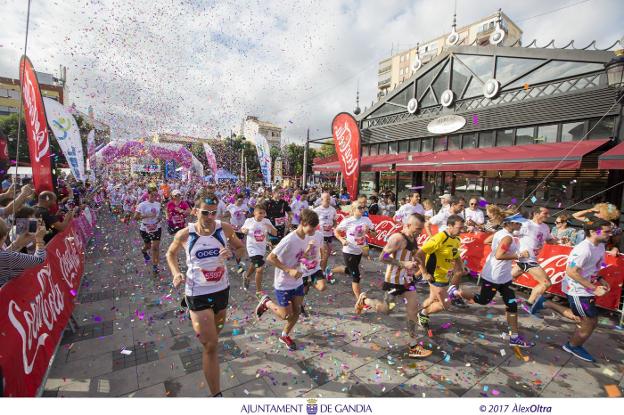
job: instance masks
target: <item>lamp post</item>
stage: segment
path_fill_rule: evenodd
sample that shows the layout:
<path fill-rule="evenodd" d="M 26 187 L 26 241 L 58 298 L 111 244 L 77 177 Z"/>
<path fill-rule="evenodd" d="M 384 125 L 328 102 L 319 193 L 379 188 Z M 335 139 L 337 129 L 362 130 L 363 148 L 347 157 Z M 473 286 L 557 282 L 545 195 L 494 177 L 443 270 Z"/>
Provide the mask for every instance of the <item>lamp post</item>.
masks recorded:
<path fill-rule="evenodd" d="M 246 187 L 246 178 L 244 174 L 245 168 L 244 170 L 245 162 L 244 152 L 245 146 L 245 138 L 243 135 L 241 138 L 241 163 L 240 176 L 240 180 L 243 181 L 243 182 Z"/>

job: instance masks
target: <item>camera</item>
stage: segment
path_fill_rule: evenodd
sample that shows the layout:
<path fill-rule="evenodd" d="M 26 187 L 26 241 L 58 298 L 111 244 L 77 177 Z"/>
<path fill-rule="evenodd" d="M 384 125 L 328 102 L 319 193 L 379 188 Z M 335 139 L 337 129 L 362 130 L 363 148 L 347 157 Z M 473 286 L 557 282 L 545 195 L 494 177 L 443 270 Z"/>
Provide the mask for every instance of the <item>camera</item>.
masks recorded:
<path fill-rule="evenodd" d="M 16 234 L 20 235 L 26 233 L 36 233 L 38 226 L 38 220 L 33 218 L 17 218 L 15 221 L 16 230 Z"/>

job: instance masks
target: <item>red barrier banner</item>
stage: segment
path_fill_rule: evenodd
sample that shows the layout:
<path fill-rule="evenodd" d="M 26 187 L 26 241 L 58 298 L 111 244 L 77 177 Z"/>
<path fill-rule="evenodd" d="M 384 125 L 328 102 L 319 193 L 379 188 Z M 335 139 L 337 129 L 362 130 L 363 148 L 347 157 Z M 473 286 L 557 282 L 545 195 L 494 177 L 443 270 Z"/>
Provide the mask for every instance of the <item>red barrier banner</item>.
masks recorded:
<path fill-rule="evenodd" d="M 624 278 L 624 257 L 620 256 L 616 257 L 605 255 L 605 260 L 600 274 L 609 284 L 611 288 L 607 294 L 596 299 L 596 304 L 604 309 L 619 310 Z M 565 274 L 566 262 L 572 247 L 546 244 L 537 260 L 549 277 L 553 285 L 549 288 L 548 292 L 556 295 L 565 296 L 561 290 L 561 281 Z M 461 245 L 460 252 L 466 266 L 474 273 L 480 273 L 491 250 L 491 246 L 483 243 L 489 234 L 482 232 L 475 233 L 464 233 L 460 235 Z M 375 215 L 368 215 L 375 226 L 376 237 L 368 237 L 368 243 L 375 246 L 384 247 L 389 237 L 402 229 L 402 224 L 387 216 Z M 527 287 L 532 287 L 536 285 L 536 281 L 528 274 L 523 274 L 513 282 L 516 284 Z M 429 237 L 423 232 L 418 239 L 418 245 L 422 246 Z M 337 221 L 341 220 L 348 215 L 339 210 Z M 437 227 L 432 225 L 432 231 L 437 233 Z"/>
<path fill-rule="evenodd" d="M 31 62 L 28 57 L 24 55 L 21 59 L 20 64 L 20 81 L 22 98 L 24 106 L 24 111 L 25 125 L 27 134 L 29 151 L 34 186 L 37 193 L 47 190 L 53 190 L 50 155 L 50 143 L 44 106 L 36 74 Z"/>
<path fill-rule="evenodd" d="M 342 172 L 351 200 L 355 200 L 357 194 L 361 157 L 361 148 L 360 131 L 357 122 L 353 116 L 344 112 L 335 116 L 332 122 L 332 132 L 337 155 L 340 162 Z"/>
<path fill-rule="evenodd" d="M 94 233 L 95 217 L 92 211 L 86 210 L 72 222 L 72 226 L 54 237 L 47 247 L 47 260 L 41 265 L 26 271 L 0 288 L 0 362 L 4 384 L 4 397 L 32 397 L 37 393 L 60 338 L 74 309 L 74 299 L 80 286 L 84 268 L 84 252 L 86 244 Z"/>

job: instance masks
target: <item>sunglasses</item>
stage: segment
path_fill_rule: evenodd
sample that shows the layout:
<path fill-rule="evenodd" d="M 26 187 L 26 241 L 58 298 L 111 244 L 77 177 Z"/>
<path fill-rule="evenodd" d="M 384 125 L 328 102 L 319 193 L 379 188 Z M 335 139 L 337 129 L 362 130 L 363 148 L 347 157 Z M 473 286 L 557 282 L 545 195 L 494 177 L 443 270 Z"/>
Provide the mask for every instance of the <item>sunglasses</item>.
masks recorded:
<path fill-rule="evenodd" d="M 561 221 L 555 221 L 556 224 L 563 224 L 567 222 Z"/>
<path fill-rule="evenodd" d="M 475 203 L 470 203 L 470 206 L 474 206 L 478 204 Z"/>
<path fill-rule="evenodd" d="M 364 206 L 358 206 L 357 209 L 360 210 L 364 210 L 367 208 Z"/>
<path fill-rule="evenodd" d="M 203 210 L 199 209 L 198 211 L 200 212 L 202 216 L 213 216 L 217 214 L 217 210 Z"/>

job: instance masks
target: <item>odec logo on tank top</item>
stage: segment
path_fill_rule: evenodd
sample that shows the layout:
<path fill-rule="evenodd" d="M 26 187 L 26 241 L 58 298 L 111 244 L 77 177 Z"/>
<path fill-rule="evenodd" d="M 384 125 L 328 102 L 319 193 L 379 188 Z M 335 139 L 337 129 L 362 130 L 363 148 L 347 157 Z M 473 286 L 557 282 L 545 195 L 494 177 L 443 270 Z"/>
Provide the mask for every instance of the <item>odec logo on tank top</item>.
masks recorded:
<path fill-rule="evenodd" d="M 219 255 L 220 248 L 212 248 L 211 249 L 207 249 L 199 250 L 195 254 L 198 259 L 202 259 L 211 257 L 215 257 Z"/>

